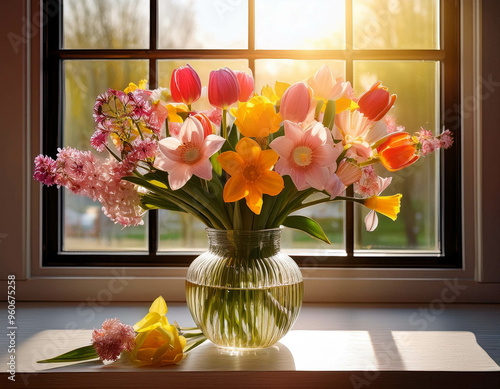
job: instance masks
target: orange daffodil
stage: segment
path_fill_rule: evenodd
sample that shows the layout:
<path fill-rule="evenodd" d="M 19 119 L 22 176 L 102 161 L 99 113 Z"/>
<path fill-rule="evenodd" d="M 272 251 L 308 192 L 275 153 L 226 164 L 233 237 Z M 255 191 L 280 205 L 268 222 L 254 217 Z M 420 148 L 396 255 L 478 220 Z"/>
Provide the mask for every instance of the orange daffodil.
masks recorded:
<path fill-rule="evenodd" d="M 225 202 L 235 202 L 245 197 L 246 203 L 252 212 L 258 215 L 261 212 L 263 201 L 262 197 L 264 193 L 272 196 L 278 195 L 284 187 L 284 180 L 279 174 L 271 170 L 278 159 L 278 154 L 272 150 L 262 150 L 257 142 L 247 137 L 239 141 L 236 147 L 236 152 L 230 151 L 225 152 L 219 155 L 217 159 L 224 170 L 231 175 L 224 188 L 223 193 L 223 198 Z"/>

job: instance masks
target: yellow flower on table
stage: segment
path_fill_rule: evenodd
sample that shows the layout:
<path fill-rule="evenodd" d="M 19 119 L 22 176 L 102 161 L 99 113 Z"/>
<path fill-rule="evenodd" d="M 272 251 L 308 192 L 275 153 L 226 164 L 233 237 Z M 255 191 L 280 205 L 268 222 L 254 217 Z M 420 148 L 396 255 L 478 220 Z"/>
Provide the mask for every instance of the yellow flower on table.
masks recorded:
<path fill-rule="evenodd" d="M 131 359 L 144 365 L 149 365 L 162 366 L 170 364 L 175 364 L 181 361 L 184 356 L 183 350 L 186 344 L 186 338 L 179 336 L 178 330 L 174 325 L 170 325 L 166 317 L 167 310 L 167 306 L 164 299 L 160 295 L 152 304 L 147 315 L 140 321 L 134 325 L 134 329 L 138 334 L 135 339 L 136 345 L 134 349 L 130 354 Z"/>

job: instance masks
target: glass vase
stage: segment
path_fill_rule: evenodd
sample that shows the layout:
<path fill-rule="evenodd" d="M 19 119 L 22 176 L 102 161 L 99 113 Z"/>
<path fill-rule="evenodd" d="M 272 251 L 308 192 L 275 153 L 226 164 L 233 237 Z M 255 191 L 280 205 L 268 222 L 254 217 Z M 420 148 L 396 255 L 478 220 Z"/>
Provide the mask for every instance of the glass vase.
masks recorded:
<path fill-rule="evenodd" d="M 280 340 L 290 329 L 298 316 L 302 304 L 303 290 L 303 279 L 299 267 L 289 256 L 280 251 L 281 229 L 242 231 L 207 229 L 209 249 L 194 260 L 188 270 L 186 280 L 186 291 L 187 303 L 196 324 L 211 341 L 220 347 L 240 349 L 268 347 Z"/>

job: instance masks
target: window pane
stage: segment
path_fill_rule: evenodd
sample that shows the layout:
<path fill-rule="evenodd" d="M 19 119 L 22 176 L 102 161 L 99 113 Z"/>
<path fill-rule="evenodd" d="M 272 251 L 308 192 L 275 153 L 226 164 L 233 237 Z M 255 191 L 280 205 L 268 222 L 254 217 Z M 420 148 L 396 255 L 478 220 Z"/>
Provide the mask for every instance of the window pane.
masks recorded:
<path fill-rule="evenodd" d="M 63 0 L 63 47 L 67 49 L 145 49 L 149 48 L 149 0 Z"/>
<path fill-rule="evenodd" d="M 208 246 L 208 241 L 205 229 L 205 225 L 193 216 L 185 213 L 173 212 L 164 210 L 160 210 L 159 217 L 160 234 L 159 251 L 185 251 L 206 249 Z"/>
<path fill-rule="evenodd" d="M 97 95 L 106 91 L 108 87 L 123 90 L 132 80 L 136 83 L 141 79 L 148 79 L 148 61 L 140 60 L 75 60 L 64 62 L 65 85 L 64 96 L 64 116 L 63 145 L 85 150 L 93 150 L 89 142 L 90 137 L 94 131 L 95 124 L 92 115 L 94 102 Z M 116 225 L 101 212 L 101 206 L 82 196 L 76 196 L 65 190 L 64 203 L 64 224 L 63 249 L 68 251 L 77 250 L 95 251 L 112 250 L 143 250 L 147 248 L 146 230 L 145 226 L 123 228 L 119 225 Z M 96 153 L 102 158 L 106 157 L 105 153 Z"/>
<path fill-rule="evenodd" d="M 438 250 L 439 184 L 439 167 L 436 155 L 431 155 L 421 159 L 409 168 L 390 174 L 394 179 L 383 195 L 403 193 L 401 212 L 395 222 L 379 214 L 379 227 L 373 232 L 367 232 L 364 226 L 363 220 L 368 211 L 361 206 L 356 207 L 355 249 L 395 249 Z M 389 112 L 389 118 L 395 118 L 398 124 L 404 125 L 409 132 L 418 131 L 421 126 L 434 132 L 439 131 L 438 111 L 439 113 L 439 63 L 434 61 L 354 61 L 354 79 L 356 92 L 360 93 L 368 88 L 377 80 L 382 80 L 384 85 L 388 87 L 390 92 L 398 95 L 394 108 Z M 378 165 L 376 168 L 379 175 L 390 175 Z"/>
<path fill-rule="evenodd" d="M 264 85 L 268 84 L 274 87 L 276 81 L 291 83 L 295 83 L 306 79 L 310 76 L 313 76 L 318 69 L 324 64 L 328 65 L 336 75 L 345 75 L 345 62 L 338 60 L 302 60 L 280 59 L 261 59 L 255 61 L 255 67 L 256 71 L 255 80 L 255 90 L 259 93 Z"/>
<path fill-rule="evenodd" d="M 63 251 L 134 251 L 138 250 L 147 251 L 147 215 L 143 216 L 144 224 L 140 226 L 123 228 L 120 224 L 115 224 L 102 212 L 100 203 L 94 202 L 89 198 L 72 194 L 69 190 L 64 189 L 64 226 Z"/>
<path fill-rule="evenodd" d="M 439 49 L 439 0 L 353 0 L 354 48 L 359 49 Z"/>
<path fill-rule="evenodd" d="M 159 16 L 158 20 L 159 34 L 158 47 L 164 49 L 180 48 L 185 49 L 246 49 L 248 45 L 248 1 L 217 1 L 195 0 L 159 0 Z"/>
<path fill-rule="evenodd" d="M 345 49 L 345 0 L 310 0 L 306 3 L 302 0 L 275 0 L 271 1 L 255 0 L 256 39 L 256 49 Z"/>
<path fill-rule="evenodd" d="M 209 75 L 212 70 L 216 70 L 222 67 L 228 67 L 233 70 L 239 70 L 243 71 L 248 69 L 248 60 L 244 59 L 233 59 L 211 60 L 191 60 L 184 59 L 180 60 L 162 60 L 158 61 L 158 69 L 159 75 L 158 79 L 160 87 L 170 87 L 170 83 L 171 75 L 174 69 L 179 67 L 184 66 L 188 63 L 195 69 L 199 76 L 203 87 L 202 95 L 200 99 L 193 104 L 193 110 L 203 110 L 211 108 L 211 106 L 208 101 L 207 88 L 209 79 Z"/>
<path fill-rule="evenodd" d="M 327 244 L 317 240 L 302 232 L 294 230 L 288 228 L 284 228 L 282 238 L 282 243 L 281 247 L 287 252 L 292 254 L 297 253 L 310 255 L 312 256 L 317 255 L 321 256 L 327 254 L 324 250 L 344 250 L 344 206 L 343 202 L 337 202 L 328 204 L 321 204 L 298 211 L 296 214 L 310 217 L 319 223 L 328 237 L 332 245 Z M 323 252 L 317 252 L 313 254 L 310 250 L 320 250 Z M 336 252 L 334 255 L 340 254 Z"/>

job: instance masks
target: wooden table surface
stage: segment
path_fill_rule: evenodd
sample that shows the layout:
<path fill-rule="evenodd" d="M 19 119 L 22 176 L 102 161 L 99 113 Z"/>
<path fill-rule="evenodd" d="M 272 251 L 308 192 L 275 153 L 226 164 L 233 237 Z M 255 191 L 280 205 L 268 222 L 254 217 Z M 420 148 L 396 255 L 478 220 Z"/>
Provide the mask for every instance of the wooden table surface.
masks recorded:
<path fill-rule="evenodd" d="M 115 303 L 104 306 L 90 302 L 86 303 L 18 303 L 16 321 L 16 382 L 7 381 L 8 375 L 3 368 L 0 378 L 0 387 L 69 388 L 119 388 L 156 386 L 181 387 L 329 387 L 352 388 L 399 387 L 452 388 L 500 388 L 500 305 L 448 305 L 442 309 L 421 304 L 305 304 L 294 329 L 277 344 L 270 348 L 236 354 L 217 348 L 209 341 L 194 351 L 178 365 L 161 369 L 147 368 L 133 368 L 119 364 L 104 364 L 95 361 L 72 364 L 36 364 L 37 360 L 51 357 L 74 348 L 89 344 L 91 329 L 100 326 L 107 317 L 119 317 L 123 323 L 133 324 L 147 313 L 148 303 Z M 169 304 L 167 317 L 183 326 L 194 325 L 185 304 Z M 0 363 L 5 367 L 8 360 L 8 337 L 0 337 Z M 1 315 L 2 328 L 7 329 L 6 315 Z"/>

